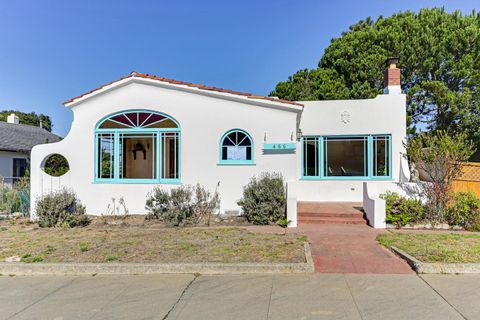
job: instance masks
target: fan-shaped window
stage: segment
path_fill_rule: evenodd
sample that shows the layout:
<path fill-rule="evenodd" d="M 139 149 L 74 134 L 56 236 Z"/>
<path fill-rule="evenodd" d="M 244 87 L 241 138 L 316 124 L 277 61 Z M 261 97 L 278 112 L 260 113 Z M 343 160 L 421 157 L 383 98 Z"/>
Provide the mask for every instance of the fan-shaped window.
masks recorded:
<path fill-rule="evenodd" d="M 253 164 L 253 141 L 248 133 L 242 130 L 237 129 L 228 131 L 222 138 L 220 145 L 220 164 Z"/>
<path fill-rule="evenodd" d="M 130 111 L 111 116 L 103 121 L 99 124 L 98 128 L 103 129 L 118 129 L 141 128 L 179 128 L 176 122 L 167 116 L 159 113 L 150 112 L 142 111 Z"/>
<path fill-rule="evenodd" d="M 180 174 L 180 131 L 178 123 L 172 118 L 162 113 L 140 110 L 131 110 L 112 115 L 100 121 L 97 126 L 95 136 L 95 180 L 99 182 L 140 183 L 179 182 Z"/>

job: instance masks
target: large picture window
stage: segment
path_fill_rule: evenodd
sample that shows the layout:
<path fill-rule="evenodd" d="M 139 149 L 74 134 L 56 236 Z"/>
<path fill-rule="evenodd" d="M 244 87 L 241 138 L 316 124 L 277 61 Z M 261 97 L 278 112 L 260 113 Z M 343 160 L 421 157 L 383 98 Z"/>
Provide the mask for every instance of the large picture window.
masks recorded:
<path fill-rule="evenodd" d="M 112 115 L 100 121 L 96 128 L 95 137 L 96 148 L 95 157 L 95 180 L 99 182 L 140 183 L 178 182 L 180 177 L 180 129 L 178 123 L 172 118 L 157 112 L 132 110 Z"/>
<path fill-rule="evenodd" d="M 243 130 L 235 129 L 227 132 L 222 138 L 220 144 L 220 164 L 253 164 L 253 145 L 252 140 L 249 134 Z"/>
<path fill-rule="evenodd" d="M 391 135 L 371 135 L 367 136 L 328 136 L 302 137 L 302 177 L 309 179 L 379 179 L 391 177 Z"/>
<path fill-rule="evenodd" d="M 348 138 L 326 137 L 324 140 L 323 150 L 324 154 L 324 177 L 351 176 L 363 177 L 367 176 L 367 137 L 354 137 Z"/>

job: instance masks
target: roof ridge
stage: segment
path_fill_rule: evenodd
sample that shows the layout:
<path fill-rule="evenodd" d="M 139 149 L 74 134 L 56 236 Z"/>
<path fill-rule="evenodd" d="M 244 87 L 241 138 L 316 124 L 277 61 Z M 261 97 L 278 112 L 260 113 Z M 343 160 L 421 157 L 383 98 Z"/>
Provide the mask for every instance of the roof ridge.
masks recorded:
<path fill-rule="evenodd" d="M 230 94 L 243 96 L 250 99 L 258 99 L 281 103 L 294 105 L 303 107 L 303 104 L 293 101 L 265 96 L 248 93 L 215 87 L 201 84 L 197 84 L 189 82 L 172 79 L 149 74 L 145 73 L 141 73 L 136 71 L 132 71 L 129 75 L 122 77 L 118 79 L 102 85 L 96 88 L 68 100 L 63 103 L 65 105 L 74 102 L 74 101 L 94 92 L 102 89 L 105 87 L 128 78 L 132 78 L 137 77 L 147 79 L 155 80 L 172 84 L 177 85 L 182 85 L 196 88 L 202 90 L 211 91 Z"/>
<path fill-rule="evenodd" d="M 12 123 L 5 121 L 0 121 L 0 123 L 13 126 L 19 126 L 23 127 L 34 128 L 42 130 L 48 132 L 46 133 L 50 133 L 54 134 L 52 132 L 47 130 L 44 128 L 39 126 L 26 124 L 21 123 L 15 124 L 17 123 Z"/>

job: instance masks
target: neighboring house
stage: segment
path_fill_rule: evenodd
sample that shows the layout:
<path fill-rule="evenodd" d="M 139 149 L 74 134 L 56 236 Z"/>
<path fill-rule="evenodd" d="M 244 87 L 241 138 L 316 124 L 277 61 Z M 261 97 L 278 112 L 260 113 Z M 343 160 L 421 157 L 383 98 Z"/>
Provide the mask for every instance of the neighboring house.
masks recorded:
<path fill-rule="evenodd" d="M 24 176 L 29 164 L 30 153 L 33 147 L 39 144 L 51 143 L 60 141 L 59 137 L 42 128 L 34 126 L 19 124 L 19 118 L 13 113 L 7 117 L 7 122 L 0 121 L 0 180 L 10 183 Z"/>
<path fill-rule="evenodd" d="M 145 213 L 145 200 L 148 193 L 157 185 L 167 188 L 199 183 L 212 191 L 220 181 L 221 212 L 239 213 L 237 202 L 242 197 L 242 189 L 252 177 L 266 171 L 281 173 L 287 182 L 288 216 L 296 225 L 296 201 L 363 201 L 365 181 L 382 189 L 394 187 L 396 183 L 410 179 L 403 157 L 406 134 L 406 98 L 400 88 L 400 71 L 396 68 L 395 61 L 391 61 L 385 77 L 385 93 L 373 99 L 355 100 L 294 102 L 179 81 L 133 72 L 129 75 L 74 98 L 63 103 L 74 112 L 74 121 L 68 135 L 61 142 L 34 147 L 32 154 L 32 202 L 39 196 L 60 186 L 72 187 L 87 208 L 88 213 L 98 215 L 104 213 L 112 199 L 124 198 L 130 213 Z M 68 159 L 70 170 L 64 177 L 56 178 L 48 176 L 41 169 L 46 157 L 53 153 L 59 153 Z"/>

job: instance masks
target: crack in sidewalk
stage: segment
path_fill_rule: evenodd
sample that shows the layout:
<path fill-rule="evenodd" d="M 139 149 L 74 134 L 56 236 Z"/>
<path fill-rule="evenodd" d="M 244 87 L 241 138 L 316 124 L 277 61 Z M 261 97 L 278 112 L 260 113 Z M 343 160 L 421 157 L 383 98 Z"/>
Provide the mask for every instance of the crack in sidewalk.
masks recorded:
<path fill-rule="evenodd" d="M 438 291 L 427 281 L 420 275 L 418 274 L 416 275 L 428 286 L 443 300 L 456 312 L 464 319 L 467 320 L 469 319 L 465 316 L 453 305 Z"/>
<path fill-rule="evenodd" d="M 36 300 L 30 304 L 26 306 L 20 310 L 16 312 L 7 318 L 5 319 L 7 320 L 12 319 L 18 315 L 23 312 L 42 301 L 52 295 L 64 288 L 65 288 L 75 281 L 75 280 L 79 278 L 77 276 L 69 281 L 50 292 L 44 296 Z"/>
<path fill-rule="evenodd" d="M 185 294 L 193 283 L 194 283 L 196 279 L 200 277 L 200 275 L 198 274 L 194 274 L 194 278 L 189 282 L 182 292 L 177 300 L 172 306 L 161 320 L 165 320 L 168 319 L 168 318 L 175 308 L 180 302 Z"/>
<path fill-rule="evenodd" d="M 267 311 L 267 315 L 266 319 L 269 320 L 270 318 L 270 310 L 272 299 L 273 290 L 274 284 L 274 279 L 272 276 L 271 283 L 270 292 L 268 306 Z"/>
<path fill-rule="evenodd" d="M 357 302 L 354 296 L 349 283 L 348 284 L 348 279 L 347 279 L 345 274 L 341 275 L 343 276 L 344 283 L 345 283 L 348 289 L 350 296 L 352 299 L 355 306 L 356 310 L 358 314 L 362 320 L 366 318 L 365 317 L 363 314 L 363 311 L 361 311 Z"/>

